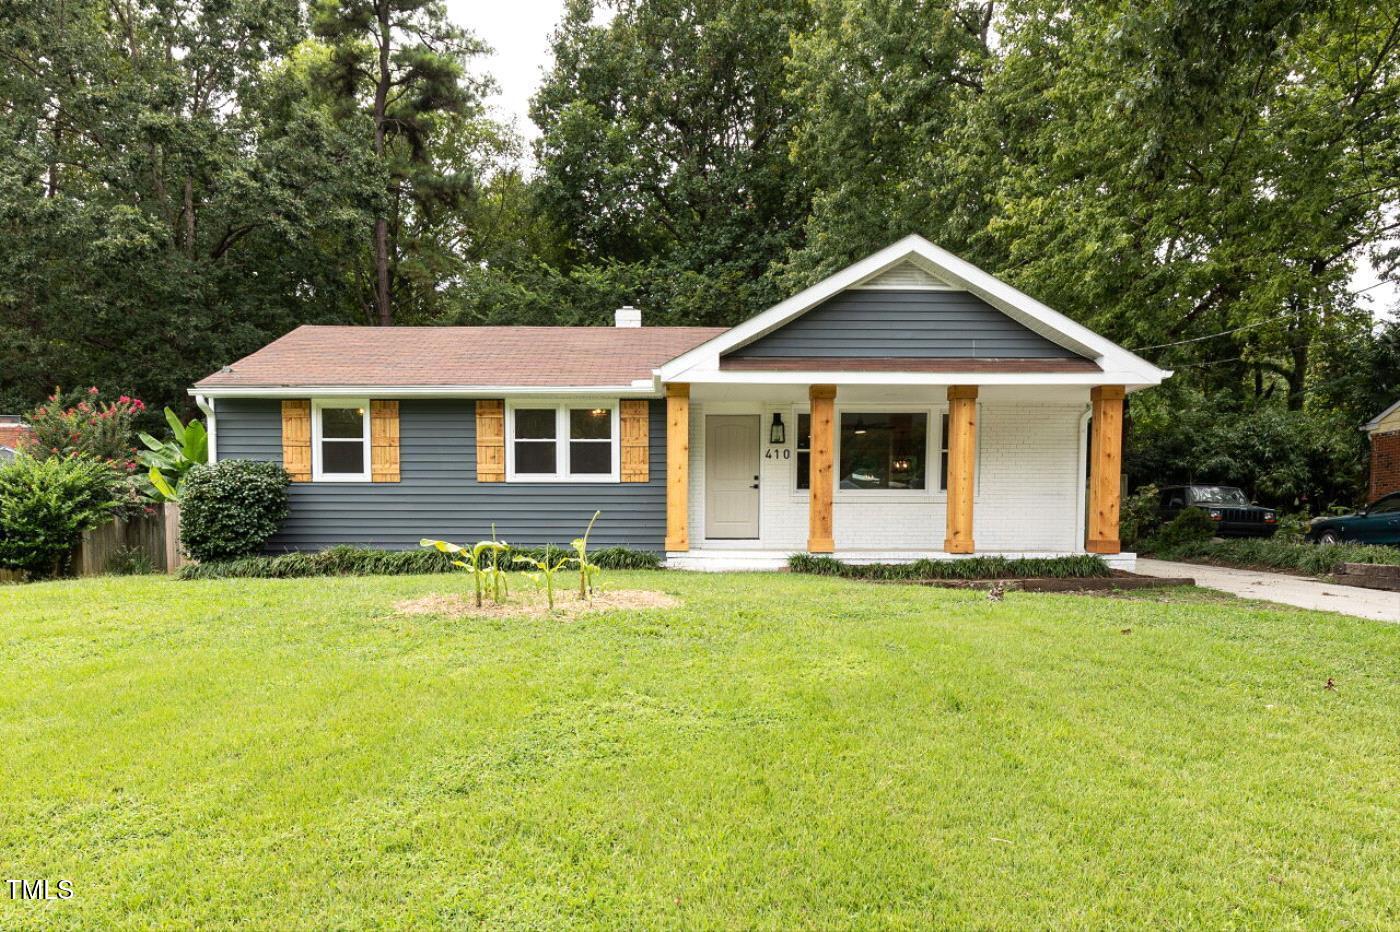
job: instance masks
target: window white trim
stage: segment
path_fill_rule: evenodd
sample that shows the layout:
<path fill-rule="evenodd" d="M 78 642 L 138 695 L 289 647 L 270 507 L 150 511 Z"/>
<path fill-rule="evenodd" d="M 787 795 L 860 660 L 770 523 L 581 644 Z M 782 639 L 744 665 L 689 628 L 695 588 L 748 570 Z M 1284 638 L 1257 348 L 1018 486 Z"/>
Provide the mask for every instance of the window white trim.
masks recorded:
<path fill-rule="evenodd" d="M 843 413 L 881 414 L 886 413 L 927 413 L 925 488 L 920 490 L 900 489 L 841 489 L 838 477 L 834 476 L 833 500 L 852 502 L 886 501 L 921 502 L 945 502 L 948 490 L 939 487 L 943 445 L 947 439 L 943 436 L 942 420 L 949 410 L 947 404 L 852 403 L 846 404 L 837 403 L 834 409 L 833 442 L 833 459 L 839 472 L 841 438 L 840 420 Z M 789 445 L 793 451 L 792 465 L 788 472 L 788 487 L 792 499 L 805 502 L 809 496 L 809 490 L 797 488 L 799 416 L 810 413 L 810 405 L 800 404 L 790 408 L 793 428 Z M 981 456 L 982 442 L 981 416 L 983 407 L 979 401 L 977 408 L 978 424 L 974 472 L 974 502 L 980 497 L 982 470 Z"/>
<path fill-rule="evenodd" d="M 370 406 L 368 398 L 326 398 L 312 400 L 312 479 L 316 482 L 371 482 L 371 451 Z M 363 468 L 362 473 L 333 473 L 327 474 L 323 472 L 323 422 L 322 411 L 329 409 L 351 409 L 360 408 L 362 428 Z M 353 438 L 331 438 L 330 442 L 353 443 Z"/>
<path fill-rule="evenodd" d="M 537 401 L 526 398 L 507 399 L 505 432 L 506 442 L 506 482 L 511 483 L 581 483 L 604 484 L 620 482 L 620 404 L 616 398 L 575 398 L 563 401 Z M 569 409 L 604 408 L 610 411 L 610 441 L 590 441 L 598 443 L 608 442 L 610 447 L 610 473 L 572 474 L 568 472 Z M 548 474 L 538 473 L 518 474 L 515 467 L 515 413 L 517 409 L 554 409 L 556 418 L 555 449 L 556 471 Z"/>

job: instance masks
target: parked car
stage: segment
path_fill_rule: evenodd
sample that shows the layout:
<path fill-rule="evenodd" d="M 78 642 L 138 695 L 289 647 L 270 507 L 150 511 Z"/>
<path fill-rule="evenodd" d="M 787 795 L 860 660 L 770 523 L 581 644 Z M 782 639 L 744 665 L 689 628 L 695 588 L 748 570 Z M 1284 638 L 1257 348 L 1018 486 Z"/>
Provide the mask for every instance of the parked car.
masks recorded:
<path fill-rule="evenodd" d="M 1326 516 L 1313 519 L 1306 536 L 1309 540 L 1320 543 L 1354 542 L 1358 543 L 1400 545 L 1400 491 L 1383 497 L 1354 513 L 1337 516 Z"/>
<path fill-rule="evenodd" d="M 1171 520 L 1187 507 L 1203 510 L 1216 525 L 1216 535 L 1224 537 L 1271 537 L 1277 531 L 1277 510 L 1259 506 L 1251 502 L 1248 496 L 1240 488 L 1217 485 L 1197 485 L 1165 486 L 1161 491 L 1161 513 L 1166 520 Z"/>

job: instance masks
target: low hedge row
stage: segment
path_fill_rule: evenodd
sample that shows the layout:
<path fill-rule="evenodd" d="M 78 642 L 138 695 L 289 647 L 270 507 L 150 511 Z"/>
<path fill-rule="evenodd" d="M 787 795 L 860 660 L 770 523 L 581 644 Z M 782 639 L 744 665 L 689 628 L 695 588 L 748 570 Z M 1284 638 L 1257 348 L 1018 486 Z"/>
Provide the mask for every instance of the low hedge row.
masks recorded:
<path fill-rule="evenodd" d="M 1365 544 L 1317 544 L 1290 542 L 1267 539 L 1228 539 L 1224 540 L 1189 541 L 1157 546 L 1152 555 L 1161 559 L 1213 563 L 1244 568 L 1293 571 L 1316 576 L 1330 575 L 1341 563 L 1362 563 L 1400 565 L 1400 548 Z"/>
<path fill-rule="evenodd" d="M 292 552 L 274 556 L 252 556 L 229 561 L 185 564 L 179 571 L 179 578 L 186 580 L 235 578 L 299 578 L 325 576 L 405 575 L 459 572 L 448 556 L 435 550 L 388 551 L 346 546 L 339 546 L 315 553 Z M 661 568 L 661 556 L 620 546 L 590 551 L 589 559 L 601 568 L 612 570 Z M 512 548 L 512 554 L 543 559 L 546 548 Z M 556 559 L 567 549 L 556 546 L 553 550 Z"/>
<path fill-rule="evenodd" d="M 892 564 L 887 563 L 851 564 L 829 557 L 795 554 L 788 561 L 790 571 L 817 575 L 868 580 L 964 580 L 1030 578 L 1084 578 L 1109 576 L 1112 572 L 1102 558 L 1092 555 L 1046 558 L 971 557 L 962 559 L 940 560 L 923 559 L 908 563 Z"/>

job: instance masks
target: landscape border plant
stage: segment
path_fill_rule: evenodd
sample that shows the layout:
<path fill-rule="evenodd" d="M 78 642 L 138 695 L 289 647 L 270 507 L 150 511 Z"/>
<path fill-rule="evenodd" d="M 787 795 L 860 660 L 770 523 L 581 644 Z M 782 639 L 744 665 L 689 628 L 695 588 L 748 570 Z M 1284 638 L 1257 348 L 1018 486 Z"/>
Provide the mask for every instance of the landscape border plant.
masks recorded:
<path fill-rule="evenodd" d="M 1323 577 L 1333 574 L 1341 563 L 1359 563 L 1400 565 L 1400 548 L 1390 546 L 1350 543 L 1328 544 L 1314 544 L 1254 538 L 1187 541 L 1160 547 L 1152 551 L 1153 556 L 1161 559 L 1197 562 L 1250 569 L 1283 570 Z"/>
<path fill-rule="evenodd" d="M 236 559 L 256 552 L 277 532 L 288 513 L 288 487 L 291 479 L 285 469 L 277 463 L 233 459 L 192 467 L 187 474 L 181 499 L 181 546 L 190 557 L 199 561 Z"/>
<path fill-rule="evenodd" d="M 284 579 L 318 577 L 360 577 L 384 575 L 412 575 L 454 573 L 459 570 L 434 549 L 408 550 L 389 550 L 340 545 L 317 552 L 291 552 L 274 555 L 257 555 L 231 560 L 183 564 L 177 577 L 184 580 L 236 578 Z M 604 570 L 658 570 L 663 567 L 659 554 L 622 547 L 611 547 L 592 552 L 590 562 Z M 543 558 L 546 548 L 512 546 L 512 553 Z M 563 549 L 556 546 L 548 549 L 555 551 Z"/>
<path fill-rule="evenodd" d="M 0 467 L 0 566 L 19 570 L 31 578 L 56 577 L 67 571 L 70 557 L 83 532 L 91 530 L 111 518 L 120 505 L 119 492 L 123 478 L 112 465 L 83 454 L 39 459 L 23 453 Z"/>
<path fill-rule="evenodd" d="M 1010 558 L 990 556 L 943 560 L 924 559 L 906 563 L 886 563 L 852 564 L 830 557 L 798 553 L 789 557 L 788 566 L 792 572 L 860 580 L 897 581 L 1009 579 L 1024 578 L 1098 578 L 1110 576 L 1112 571 L 1103 559 L 1094 555 L 1036 558 Z"/>

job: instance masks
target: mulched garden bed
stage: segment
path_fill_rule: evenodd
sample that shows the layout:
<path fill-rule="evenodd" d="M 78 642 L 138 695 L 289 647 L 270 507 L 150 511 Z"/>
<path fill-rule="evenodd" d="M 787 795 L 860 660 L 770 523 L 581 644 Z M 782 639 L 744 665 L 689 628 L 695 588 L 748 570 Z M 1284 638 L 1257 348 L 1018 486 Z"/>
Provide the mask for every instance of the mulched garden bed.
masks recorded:
<path fill-rule="evenodd" d="M 1109 577 L 1049 577 L 970 580 L 882 580 L 887 583 L 920 585 L 940 588 L 1037 592 L 1071 592 L 1150 589 L 1196 585 L 1194 579 L 1147 576 L 1114 569 Z"/>

